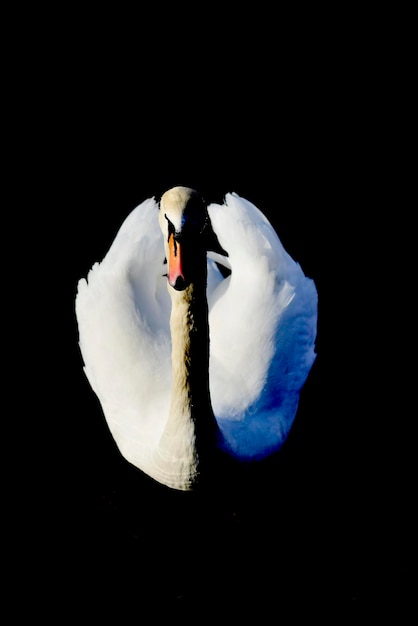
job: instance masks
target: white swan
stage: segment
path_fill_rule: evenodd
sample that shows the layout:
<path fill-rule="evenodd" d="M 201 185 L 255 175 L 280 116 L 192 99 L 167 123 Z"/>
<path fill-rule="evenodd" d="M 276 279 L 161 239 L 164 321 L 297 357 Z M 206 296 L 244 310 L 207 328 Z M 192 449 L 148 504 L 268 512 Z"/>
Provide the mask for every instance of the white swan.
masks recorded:
<path fill-rule="evenodd" d="M 86 278 L 79 281 L 75 304 L 80 346 L 86 375 L 101 404 L 108 426 L 123 456 L 131 463 L 160 483 L 175 489 L 190 490 L 198 484 L 216 449 L 242 460 L 261 459 L 278 450 L 286 439 L 296 414 L 299 396 L 316 356 L 317 294 L 315 284 L 285 250 L 269 221 L 253 204 L 234 193 L 226 195 L 224 204 L 205 204 L 199 193 L 186 187 L 174 187 L 163 194 L 159 203 L 153 197 L 138 205 L 125 220 L 103 261 L 94 265 Z"/>

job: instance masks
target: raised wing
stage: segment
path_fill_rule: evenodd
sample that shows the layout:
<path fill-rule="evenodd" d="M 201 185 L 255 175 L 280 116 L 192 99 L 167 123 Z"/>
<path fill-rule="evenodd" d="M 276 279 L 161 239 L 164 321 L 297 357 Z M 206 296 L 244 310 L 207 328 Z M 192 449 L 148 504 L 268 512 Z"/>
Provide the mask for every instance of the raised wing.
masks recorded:
<path fill-rule="evenodd" d="M 85 279 L 79 281 L 76 302 L 76 312 L 79 330 L 79 341 L 87 378 L 100 401 L 110 430 L 124 456 L 138 467 L 146 468 L 148 455 L 163 431 L 169 408 L 171 381 L 171 342 L 169 328 L 170 303 L 166 284 L 162 235 L 158 223 L 158 207 L 154 199 L 148 199 L 132 211 L 124 222 L 103 261 L 95 264 Z"/>
<path fill-rule="evenodd" d="M 300 391 L 314 362 L 317 314 L 317 292 L 313 281 L 305 276 L 300 267 L 284 249 L 275 231 L 264 215 L 251 203 L 235 194 L 227 194 L 224 205 L 210 205 L 209 211 L 213 226 L 221 244 L 229 254 L 227 261 L 231 270 L 230 277 L 216 283 L 208 295 L 210 311 L 210 384 L 212 403 L 215 414 L 232 453 L 241 458 L 260 458 L 279 448 L 286 438 L 296 414 Z"/>

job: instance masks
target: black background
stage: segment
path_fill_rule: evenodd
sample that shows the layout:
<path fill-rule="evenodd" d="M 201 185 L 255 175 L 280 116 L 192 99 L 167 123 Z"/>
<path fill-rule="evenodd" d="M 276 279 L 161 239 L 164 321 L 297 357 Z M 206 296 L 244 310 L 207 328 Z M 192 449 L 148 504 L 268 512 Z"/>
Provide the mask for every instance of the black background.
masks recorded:
<path fill-rule="evenodd" d="M 190 613 L 197 623 L 210 614 L 279 619 L 284 609 L 336 611 L 335 615 L 361 614 L 365 606 L 403 608 L 412 595 L 410 412 L 400 394 L 392 392 L 404 362 L 392 354 L 397 342 L 386 331 L 394 322 L 393 228 L 400 211 L 399 180 L 393 161 L 393 146 L 402 120 L 389 116 L 387 73 L 391 71 L 391 55 L 359 25 L 343 30 L 338 19 L 333 29 L 311 30 L 307 18 L 301 32 L 299 20 L 237 24 L 214 21 L 205 31 L 196 16 L 194 30 L 174 28 L 170 21 L 137 19 L 130 29 L 125 19 L 114 26 L 110 14 L 60 22 L 27 53 L 19 79 L 22 96 L 15 98 L 18 120 L 11 158 L 21 161 L 19 185 L 32 199 L 24 208 L 26 229 L 40 267 L 30 285 L 34 312 L 30 329 L 36 340 L 29 361 L 35 384 L 22 400 L 30 402 L 25 440 L 29 449 L 16 464 L 20 478 L 17 546 L 25 546 L 18 560 L 17 584 L 28 583 L 27 601 L 43 615 L 103 616 L 114 610 L 143 621 L 149 608 L 157 618 L 166 609 L 173 615 Z M 236 468 L 206 495 L 173 492 L 152 481 L 122 459 L 107 429 L 101 409 L 82 372 L 74 308 L 77 281 L 105 255 L 124 219 L 140 202 L 178 184 L 197 188 L 211 201 L 221 202 L 226 192 L 234 191 L 256 204 L 271 221 L 286 249 L 316 283 L 319 299 L 317 358 L 302 393 L 296 420 L 283 451 L 254 468 Z"/>

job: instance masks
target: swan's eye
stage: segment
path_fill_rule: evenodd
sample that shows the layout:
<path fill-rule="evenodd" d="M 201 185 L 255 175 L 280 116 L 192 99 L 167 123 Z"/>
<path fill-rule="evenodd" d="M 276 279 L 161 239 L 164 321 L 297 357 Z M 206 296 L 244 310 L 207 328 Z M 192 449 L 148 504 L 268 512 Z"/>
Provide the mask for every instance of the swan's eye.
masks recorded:
<path fill-rule="evenodd" d="M 169 219 L 165 213 L 164 216 L 168 223 L 168 234 L 167 241 L 168 241 L 171 235 L 175 236 L 175 228 L 173 224 Z"/>
<path fill-rule="evenodd" d="M 203 224 L 202 224 L 201 228 L 200 233 L 203 234 L 210 228 L 210 221 L 208 216 L 206 215 L 204 218 Z"/>

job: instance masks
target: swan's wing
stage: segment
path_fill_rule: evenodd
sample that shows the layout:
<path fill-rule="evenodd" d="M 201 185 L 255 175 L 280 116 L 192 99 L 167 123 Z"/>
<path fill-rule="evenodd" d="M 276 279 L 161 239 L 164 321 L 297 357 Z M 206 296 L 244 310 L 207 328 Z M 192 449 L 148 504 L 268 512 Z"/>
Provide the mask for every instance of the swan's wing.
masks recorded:
<path fill-rule="evenodd" d="M 233 193 L 226 196 L 224 205 L 213 204 L 209 206 L 211 221 L 221 245 L 230 254 L 226 261 L 232 272 L 225 280 L 212 281 L 208 296 L 210 315 L 210 385 L 213 408 L 219 424 L 233 454 L 242 458 L 260 458 L 279 448 L 285 440 L 295 417 L 300 391 L 314 362 L 317 315 L 317 292 L 313 281 L 305 276 L 301 268 L 284 249 L 275 231 L 267 219 L 253 204 Z M 219 256 L 216 260 L 224 262 Z"/>
<path fill-rule="evenodd" d="M 169 331 L 170 299 L 167 292 L 162 235 L 158 222 L 158 206 L 153 198 L 142 203 L 128 215 L 103 261 L 94 265 L 85 279 L 79 280 L 75 306 L 79 332 L 79 343 L 88 380 L 100 400 L 109 428 L 123 455 L 135 465 L 146 471 L 149 454 L 162 433 L 168 413 L 171 382 L 171 343 Z"/>

